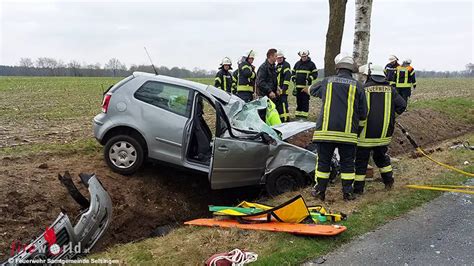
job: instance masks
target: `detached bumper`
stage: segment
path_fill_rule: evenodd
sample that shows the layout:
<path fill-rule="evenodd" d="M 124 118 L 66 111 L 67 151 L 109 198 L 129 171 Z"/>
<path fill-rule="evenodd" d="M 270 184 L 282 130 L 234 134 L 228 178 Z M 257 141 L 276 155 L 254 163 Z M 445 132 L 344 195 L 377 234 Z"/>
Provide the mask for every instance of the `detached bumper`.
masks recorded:
<path fill-rule="evenodd" d="M 64 176 L 59 175 L 59 179 L 66 187 L 71 195 L 81 206 L 83 210 L 81 215 L 76 225 L 72 224 L 67 214 L 61 212 L 58 217 L 51 226 L 47 228 L 45 232 L 35 240 L 25 247 L 19 243 L 18 247 L 12 245 L 12 252 L 17 253 L 1 265 L 14 265 L 34 260 L 48 260 L 71 259 L 80 254 L 87 254 L 93 247 L 107 229 L 112 219 L 112 203 L 109 195 L 95 175 L 80 174 L 82 183 L 88 188 L 90 195 L 90 202 L 80 193 L 73 183 L 70 175 L 66 172 Z"/>

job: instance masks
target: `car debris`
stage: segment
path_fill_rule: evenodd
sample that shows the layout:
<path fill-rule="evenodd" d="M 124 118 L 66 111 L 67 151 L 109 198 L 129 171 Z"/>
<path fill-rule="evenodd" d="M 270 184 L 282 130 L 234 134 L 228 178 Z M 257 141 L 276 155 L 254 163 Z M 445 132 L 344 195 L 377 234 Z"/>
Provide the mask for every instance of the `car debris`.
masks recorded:
<path fill-rule="evenodd" d="M 90 195 L 90 200 L 86 199 L 79 191 L 72 181 L 71 175 L 67 172 L 63 176 L 58 175 L 60 181 L 67 189 L 73 198 L 81 207 L 81 212 L 80 217 L 75 225 L 72 224 L 67 214 L 63 210 L 59 215 L 55 221 L 46 229 L 44 233 L 29 244 L 23 247 L 20 245 L 17 247 L 12 244 L 12 250 L 13 256 L 0 265 L 14 265 L 33 262 L 44 262 L 41 264 L 50 263 L 59 260 L 65 260 L 72 259 L 81 254 L 88 254 L 107 229 L 112 219 L 112 202 L 109 195 L 95 174 L 79 174 L 81 181 L 89 191 Z"/>

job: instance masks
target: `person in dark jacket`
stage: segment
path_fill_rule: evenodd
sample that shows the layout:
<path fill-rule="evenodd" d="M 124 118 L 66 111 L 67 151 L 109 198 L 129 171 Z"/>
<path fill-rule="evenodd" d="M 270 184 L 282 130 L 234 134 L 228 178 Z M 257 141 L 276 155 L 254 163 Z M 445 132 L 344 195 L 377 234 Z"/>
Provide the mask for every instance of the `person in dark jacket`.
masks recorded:
<path fill-rule="evenodd" d="M 315 174 L 317 184 L 312 192 L 313 196 L 323 200 L 325 199 L 325 194 L 329 181 L 331 160 L 335 151 L 336 147 L 340 156 L 340 167 L 342 184 L 343 200 L 353 200 L 354 198 L 352 185 L 355 177 L 355 170 L 354 166 L 356 147 L 358 140 L 359 126 L 365 123 L 367 115 L 367 104 L 365 94 L 363 89 L 363 85 L 352 77 L 352 72 L 358 72 L 352 57 L 345 54 L 338 54 L 335 59 L 337 75 L 328 77 L 317 83 L 310 88 L 311 95 L 322 99 L 322 103 L 321 111 L 317 120 L 313 140 L 317 145 L 318 159 Z"/>
<path fill-rule="evenodd" d="M 280 115 L 281 122 L 289 122 L 289 116 L 288 95 L 288 91 L 292 76 L 291 65 L 287 62 L 283 52 L 279 51 L 277 53 L 277 81 L 280 100 L 278 105 L 276 107 Z"/>
<path fill-rule="evenodd" d="M 385 66 L 384 71 L 386 78 L 390 85 L 395 86 L 396 70 L 399 65 L 398 60 L 398 58 L 394 55 L 392 55 L 388 57 L 389 63 Z"/>
<path fill-rule="evenodd" d="M 309 113 L 309 103 L 310 97 L 308 93 L 304 89 L 309 87 L 317 79 L 318 75 L 318 71 L 315 64 L 311 60 L 309 56 L 309 51 L 305 50 L 306 51 L 301 51 L 297 54 L 302 58 L 295 64 L 293 71 L 293 80 L 295 84 L 295 88 L 293 94 L 296 95 L 297 101 L 297 105 L 295 113 L 295 117 L 307 118 Z"/>
<path fill-rule="evenodd" d="M 232 93 L 233 82 L 233 78 L 232 73 L 230 70 L 232 69 L 232 64 L 231 60 L 227 57 L 225 57 L 222 61 L 220 65 L 219 70 L 216 74 L 214 86 L 223 90 L 229 93 Z"/>
<path fill-rule="evenodd" d="M 362 194 L 364 190 L 366 173 L 369 159 L 371 152 L 375 163 L 381 173 L 382 179 L 386 189 L 391 189 L 394 182 L 392 168 L 390 158 L 387 154 L 388 148 L 393 134 L 395 123 L 395 114 L 401 115 L 406 109 L 406 102 L 389 83 L 385 78 L 384 69 L 380 66 L 364 65 L 360 70 L 367 78 L 364 88 L 368 104 L 368 110 L 367 122 L 359 136 L 359 140 L 357 146 L 355 165 L 356 173 L 354 184 L 354 194 Z"/>
<path fill-rule="evenodd" d="M 256 82 L 256 86 L 259 96 L 266 96 L 270 99 L 275 103 L 277 100 L 279 94 L 277 90 L 278 85 L 277 84 L 277 75 L 275 63 L 276 61 L 276 56 L 277 50 L 272 48 L 268 50 L 267 54 L 267 58 L 264 63 L 260 66 L 257 72 Z"/>
<path fill-rule="evenodd" d="M 255 71 L 255 67 L 252 65 L 255 57 L 255 53 L 252 49 L 243 56 L 238 68 L 237 89 L 237 96 L 246 102 L 249 102 L 253 100 L 256 74 Z"/>

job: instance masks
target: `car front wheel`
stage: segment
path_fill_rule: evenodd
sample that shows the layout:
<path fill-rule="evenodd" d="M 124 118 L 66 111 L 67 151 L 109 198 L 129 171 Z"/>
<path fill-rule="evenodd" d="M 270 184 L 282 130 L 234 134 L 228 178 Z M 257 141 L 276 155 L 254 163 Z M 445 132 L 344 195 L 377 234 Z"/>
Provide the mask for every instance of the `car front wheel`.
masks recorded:
<path fill-rule="evenodd" d="M 134 173 L 143 165 L 144 159 L 144 153 L 142 145 L 134 138 L 130 136 L 126 135 L 118 135 L 109 139 L 106 144 L 104 150 L 104 156 L 105 160 L 110 168 L 115 172 L 125 175 L 129 175 Z"/>
<path fill-rule="evenodd" d="M 302 173 L 297 169 L 289 167 L 280 167 L 269 174 L 269 176 L 267 177 L 265 186 L 267 191 L 270 196 L 276 196 L 283 193 L 296 190 L 304 186 L 306 182 L 304 177 Z"/>

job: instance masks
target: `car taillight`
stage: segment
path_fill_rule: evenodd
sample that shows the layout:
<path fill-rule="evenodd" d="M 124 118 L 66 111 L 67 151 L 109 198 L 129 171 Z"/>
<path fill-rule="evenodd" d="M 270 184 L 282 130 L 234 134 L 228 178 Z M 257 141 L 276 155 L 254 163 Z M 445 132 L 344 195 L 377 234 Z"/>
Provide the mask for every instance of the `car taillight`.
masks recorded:
<path fill-rule="evenodd" d="M 103 99 L 102 106 L 102 111 L 103 113 L 107 113 L 107 112 L 109 105 L 111 97 L 111 94 L 106 94 Z"/>

